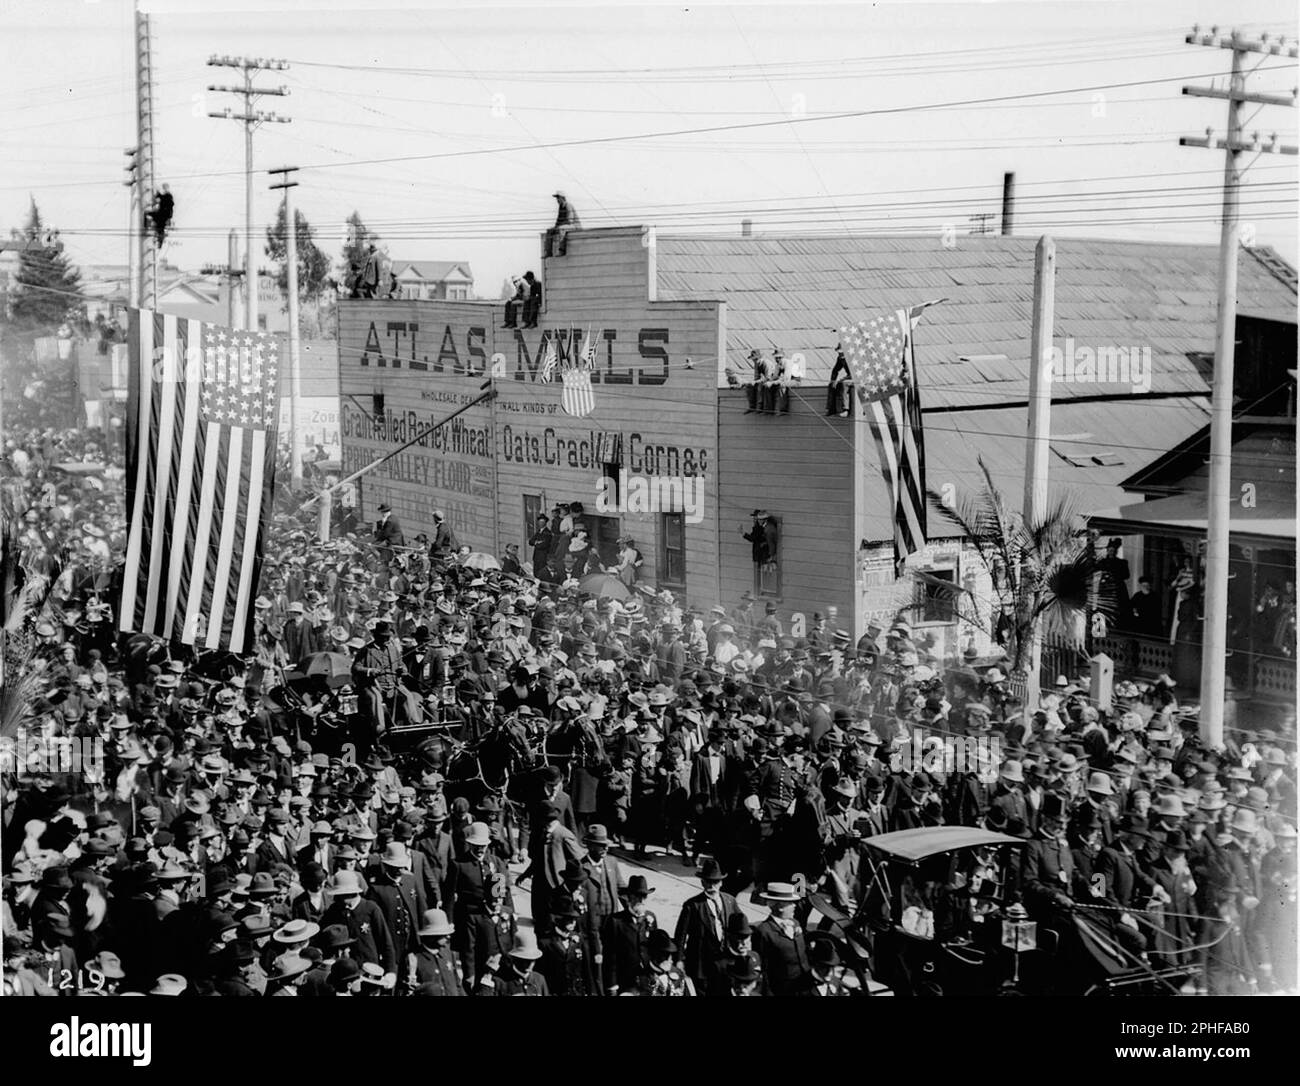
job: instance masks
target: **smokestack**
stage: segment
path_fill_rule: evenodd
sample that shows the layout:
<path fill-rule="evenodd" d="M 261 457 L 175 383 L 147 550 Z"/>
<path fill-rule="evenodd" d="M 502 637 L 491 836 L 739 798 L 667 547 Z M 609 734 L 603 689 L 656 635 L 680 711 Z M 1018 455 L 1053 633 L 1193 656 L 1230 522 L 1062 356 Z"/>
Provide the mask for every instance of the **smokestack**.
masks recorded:
<path fill-rule="evenodd" d="M 753 232 L 751 219 L 746 218 L 741 221 L 741 237 L 751 237 Z"/>
<path fill-rule="evenodd" d="M 1004 177 L 1001 222 L 1001 235 L 1006 236 L 1011 236 L 1013 232 L 1014 196 L 1015 172 L 1005 172 Z"/>

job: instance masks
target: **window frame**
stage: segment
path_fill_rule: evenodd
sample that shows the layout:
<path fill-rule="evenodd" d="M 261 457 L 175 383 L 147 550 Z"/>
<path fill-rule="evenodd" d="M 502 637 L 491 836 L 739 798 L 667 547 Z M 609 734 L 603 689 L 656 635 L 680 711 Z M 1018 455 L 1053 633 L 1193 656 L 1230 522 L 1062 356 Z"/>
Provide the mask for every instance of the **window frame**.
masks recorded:
<path fill-rule="evenodd" d="M 684 593 L 686 586 L 686 531 L 685 512 L 676 512 L 662 512 L 658 513 L 656 557 L 656 579 L 659 586 Z M 674 555 L 679 555 L 680 569 L 680 578 L 674 578 L 672 568 Z M 670 537 L 674 534 L 680 537 L 680 547 L 670 547 Z"/>

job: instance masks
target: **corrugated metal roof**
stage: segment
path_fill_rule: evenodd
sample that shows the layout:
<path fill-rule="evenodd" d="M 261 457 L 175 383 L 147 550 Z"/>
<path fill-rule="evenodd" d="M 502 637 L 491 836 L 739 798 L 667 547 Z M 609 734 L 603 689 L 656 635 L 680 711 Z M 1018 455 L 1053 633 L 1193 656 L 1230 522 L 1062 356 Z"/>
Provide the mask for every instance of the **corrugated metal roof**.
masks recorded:
<path fill-rule="evenodd" d="M 1054 403 L 1051 416 L 1052 442 L 1053 455 L 1049 462 L 1049 490 L 1052 496 L 1069 492 L 1082 514 L 1115 507 L 1132 500 L 1120 483 L 1204 427 L 1209 420 L 1209 397 L 1193 396 L 1154 400 L 1135 399 L 1080 403 Z M 977 495 L 983 483 L 978 464 L 980 457 L 991 470 L 995 484 L 1017 509 L 1023 492 L 1027 418 L 1025 408 L 993 407 L 985 410 L 931 413 L 924 415 L 927 487 L 940 492 L 950 483 L 956 494 Z M 868 460 L 865 509 L 880 511 L 869 515 L 867 538 L 876 541 L 892 539 L 889 496 L 877 468 L 873 444 L 869 437 L 860 448 Z M 928 524 L 933 538 L 958 534 L 958 530 L 931 509 Z M 1096 464 L 1094 455 L 1119 463 Z M 1083 461 L 1079 466 L 1062 457 Z"/>
<path fill-rule="evenodd" d="M 710 299 L 727 301 L 727 358 L 719 362 L 719 385 L 728 364 L 744 375 L 746 355 L 753 347 L 805 353 L 807 384 L 824 383 L 833 364 L 839 326 L 872 313 L 944 296 L 945 303 L 926 312 L 916 339 L 916 354 L 925 405 L 946 406 L 974 402 L 1003 402 L 1026 398 L 1035 237 L 967 236 L 945 249 L 934 235 L 881 237 L 703 237 L 659 235 L 656 242 L 657 296 L 660 300 Z M 1147 242 L 1058 238 L 1055 329 L 1058 345 L 1069 336 L 1078 348 L 1131 346 L 1150 349 L 1153 365 L 1152 392 L 1209 393 L 1208 374 L 1186 354 L 1213 350 L 1216 303 L 1217 248 Z M 1240 262 L 1238 300 L 1241 310 L 1269 313 L 1295 312 L 1296 290 L 1265 262 L 1251 259 Z M 1127 392 L 1123 386 L 1056 382 L 1055 395 L 1065 397 Z M 1013 365 L 993 368 L 959 361 L 959 355 L 1006 354 Z"/>

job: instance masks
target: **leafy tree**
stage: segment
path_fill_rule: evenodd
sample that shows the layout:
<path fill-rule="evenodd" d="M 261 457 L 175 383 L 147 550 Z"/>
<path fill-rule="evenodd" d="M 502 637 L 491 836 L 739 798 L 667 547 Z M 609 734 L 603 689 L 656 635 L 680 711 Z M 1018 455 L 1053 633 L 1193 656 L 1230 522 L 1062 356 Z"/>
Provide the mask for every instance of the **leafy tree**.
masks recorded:
<path fill-rule="evenodd" d="M 302 211 L 295 209 L 294 215 L 297 253 L 298 293 L 300 302 L 312 302 L 319 298 L 325 286 L 330 269 L 329 257 L 315 245 L 312 228 Z M 287 295 L 288 286 L 286 221 L 284 204 L 280 203 L 275 224 L 267 228 L 266 255 L 277 263 L 276 284 L 281 293 Z"/>
<path fill-rule="evenodd" d="M 46 227 L 33 197 L 27 223 L 23 230 L 10 231 L 12 241 L 23 246 L 11 294 L 10 320 L 15 331 L 31 334 L 51 332 L 65 321 L 85 322 L 85 305 L 78 296 L 81 284 L 80 274 L 67 257 L 56 232 Z"/>

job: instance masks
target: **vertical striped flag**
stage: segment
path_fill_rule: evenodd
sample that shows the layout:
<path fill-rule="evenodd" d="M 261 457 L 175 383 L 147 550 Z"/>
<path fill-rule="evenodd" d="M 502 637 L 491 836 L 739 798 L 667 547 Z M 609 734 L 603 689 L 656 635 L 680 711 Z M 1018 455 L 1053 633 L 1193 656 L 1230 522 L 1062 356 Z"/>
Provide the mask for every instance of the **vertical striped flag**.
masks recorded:
<path fill-rule="evenodd" d="M 544 383 L 550 383 L 553 379 L 554 374 L 558 364 L 558 354 L 553 336 L 549 333 L 545 333 L 544 339 L 543 354 L 539 380 Z"/>
<path fill-rule="evenodd" d="M 894 506 L 894 552 L 896 577 L 901 575 L 906 557 L 925 546 L 927 532 L 924 439 L 913 349 L 913 333 L 923 311 L 938 300 L 877 316 L 840 329 L 842 346 L 876 441 L 881 469 Z"/>
<path fill-rule="evenodd" d="M 120 612 L 120 629 L 144 632 L 204 648 L 244 652 L 251 650 L 252 602 L 258 587 L 264 526 L 271 520 L 278 411 L 278 361 L 276 340 L 267 333 L 235 330 L 144 310 L 130 311 L 127 434 L 127 507 L 130 519 Z"/>

